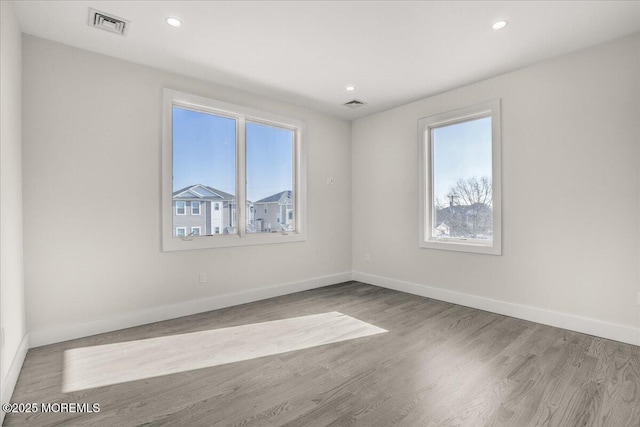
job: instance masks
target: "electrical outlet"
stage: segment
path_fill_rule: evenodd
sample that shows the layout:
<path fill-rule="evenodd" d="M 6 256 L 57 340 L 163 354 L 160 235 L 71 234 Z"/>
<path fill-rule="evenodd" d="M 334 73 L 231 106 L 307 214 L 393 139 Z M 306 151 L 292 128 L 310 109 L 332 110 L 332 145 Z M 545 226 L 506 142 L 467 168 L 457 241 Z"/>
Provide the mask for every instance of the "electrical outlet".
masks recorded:
<path fill-rule="evenodd" d="M 328 177 L 326 180 L 327 185 L 330 185 L 334 183 L 334 178 L 332 177 Z"/>
<path fill-rule="evenodd" d="M 367 263 L 371 263 L 371 258 L 370 254 L 365 254 L 364 257 L 364 261 Z"/>
<path fill-rule="evenodd" d="M 206 283 L 207 281 L 206 273 L 199 273 L 199 283 Z"/>

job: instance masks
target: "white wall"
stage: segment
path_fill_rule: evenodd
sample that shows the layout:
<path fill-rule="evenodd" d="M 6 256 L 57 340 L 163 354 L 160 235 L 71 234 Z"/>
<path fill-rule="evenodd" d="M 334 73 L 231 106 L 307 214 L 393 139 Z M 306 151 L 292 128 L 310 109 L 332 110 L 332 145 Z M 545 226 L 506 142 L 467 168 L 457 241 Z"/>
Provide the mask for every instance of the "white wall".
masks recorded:
<path fill-rule="evenodd" d="M 636 35 L 462 88 L 349 123 L 271 99 L 137 65 L 26 35 L 23 42 L 25 280 L 27 292 L 27 324 L 35 345 L 79 336 L 344 280 L 353 267 L 357 279 L 640 344 L 639 313 L 636 296 L 639 290 L 640 230 L 640 37 Z M 309 223 L 308 242 L 172 253 L 160 252 L 160 172 L 161 90 L 163 86 L 269 111 L 307 122 L 309 151 Z M 417 119 L 495 98 L 502 98 L 503 148 L 503 257 L 422 249 L 418 248 L 417 187 Z M 380 222 L 377 209 L 392 203 L 394 223 Z M 206 272 L 211 282 L 203 286 L 198 283 L 198 272 Z M 335 184 L 326 186 L 326 177 L 334 177 Z"/>
<path fill-rule="evenodd" d="M 21 36 L 11 3 L 2 1 L 0 7 L 0 201 L 0 324 L 5 331 L 5 344 L 0 353 L 1 401 L 6 402 L 10 398 L 26 349 L 26 336 L 24 304 L 23 257 L 22 177 L 21 106 Z"/>
<path fill-rule="evenodd" d="M 353 190 L 353 255 L 354 277 L 361 280 L 584 331 L 640 344 L 637 296 L 639 279 L 640 159 L 640 39 L 638 35 L 553 60 L 354 121 L 352 126 Z M 489 100 L 502 98 L 503 190 L 503 257 L 418 248 L 418 166 L 417 119 Z M 392 203 L 395 213 L 390 227 L 375 211 Z M 365 262 L 365 254 L 371 255 L 371 263 Z"/>
<path fill-rule="evenodd" d="M 256 291 L 251 298 L 269 295 L 256 290 L 270 286 L 295 283 L 281 292 L 339 282 L 351 277 L 351 181 L 350 123 L 271 99 L 118 60 L 26 35 L 23 40 L 24 166 L 25 278 L 27 293 L 27 323 L 34 345 L 215 307 L 221 302 L 211 297 Z M 306 242 L 166 253 L 160 251 L 160 181 L 161 99 L 163 86 L 288 116 L 306 122 L 307 132 L 304 143 L 308 144 L 308 230 Z M 198 284 L 198 272 L 206 272 L 209 284 Z M 326 185 L 327 176 L 336 179 L 334 185 Z M 241 302 L 244 298 L 226 299 L 230 303 Z"/>

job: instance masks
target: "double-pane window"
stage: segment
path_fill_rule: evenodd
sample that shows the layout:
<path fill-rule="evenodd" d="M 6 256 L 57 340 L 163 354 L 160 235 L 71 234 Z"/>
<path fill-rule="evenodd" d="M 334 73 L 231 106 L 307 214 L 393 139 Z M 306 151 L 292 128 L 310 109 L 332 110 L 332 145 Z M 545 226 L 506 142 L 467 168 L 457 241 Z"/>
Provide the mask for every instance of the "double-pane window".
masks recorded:
<path fill-rule="evenodd" d="M 163 228 L 171 230 L 180 227 L 199 227 L 200 232 L 185 236 L 175 233 L 170 237 L 163 231 L 163 245 L 166 250 L 172 250 L 294 241 L 304 240 L 302 217 L 305 209 L 304 180 L 305 159 L 302 141 L 303 124 L 295 120 L 170 90 L 165 90 L 163 146 L 163 204 L 176 207 L 169 217 L 163 208 Z M 189 199 L 192 215 L 203 218 L 185 218 Z"/>

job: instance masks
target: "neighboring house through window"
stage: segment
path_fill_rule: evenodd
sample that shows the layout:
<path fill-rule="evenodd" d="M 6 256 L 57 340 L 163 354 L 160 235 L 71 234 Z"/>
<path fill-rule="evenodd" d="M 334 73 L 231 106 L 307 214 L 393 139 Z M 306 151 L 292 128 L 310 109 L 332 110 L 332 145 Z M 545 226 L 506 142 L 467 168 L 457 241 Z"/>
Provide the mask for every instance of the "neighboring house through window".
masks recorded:
<path fill-rule="evenodd" d="M 302 141 L 303 123 L 293 119 L 176 91 L 165 89 L 163 111 L 163 250 L 176 250 L 296 241 L 305 240 L 306 178 L 306 150 Z M 199 229 L 202 239 L 174 239 L 169 230 L 178 228 Z M 254 209 L 255 199 L 264 205 L 259 211 Z M 173 204 L 176 209 L 172 212 L 166 208 Z M 256 218 L 263 209 L 265 218 Z M 192 215 L 185 215 L 188 205 Z"/>
<path fill-rule="evenodd" d="M 172 197 L 176 204 L 188 201 L 191 206 L 192 215 L 179 215 L 173 216 L 172 227 L 186 227 L 189 229 L 196 227 L 200 229 L 200 235 L 208 235 L 215 234 L 211 231 L 216 227 L 222 228 L 225 225 L 231 222 L 230 215 L 234 214 L 228 209 L 220 211 L 220 205 L 234 200 L 235 196 L 215 188 L 199 184 L 189 186 L 179 189 L 172 193 Z"/>
<path fill-rule="evenodd" d="M 294 227 L 293 195 L 291 191 L 283 191 L 254 202 L 254 206 L 258 207 L 263 206 L 260 212 L 264 209 L 264 214 L 257 218 L 255 222 L 256 228 L 256 232 L 267 232 L 288 231 Z"/>

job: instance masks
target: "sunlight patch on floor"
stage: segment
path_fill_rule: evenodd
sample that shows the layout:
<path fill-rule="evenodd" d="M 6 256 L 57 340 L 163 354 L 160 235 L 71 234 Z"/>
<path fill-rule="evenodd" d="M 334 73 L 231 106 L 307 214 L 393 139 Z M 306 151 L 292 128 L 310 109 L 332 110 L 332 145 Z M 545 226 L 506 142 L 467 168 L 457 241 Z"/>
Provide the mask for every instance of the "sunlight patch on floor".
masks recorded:
<path fill-rule="evenodd" d="M 338 312 L 324 313 L 232 327 L 103 345 L 65 350 L 62 392 L 70 392 L 220 365 L 298 350 L 388 332 L 383 329 Z"/>

